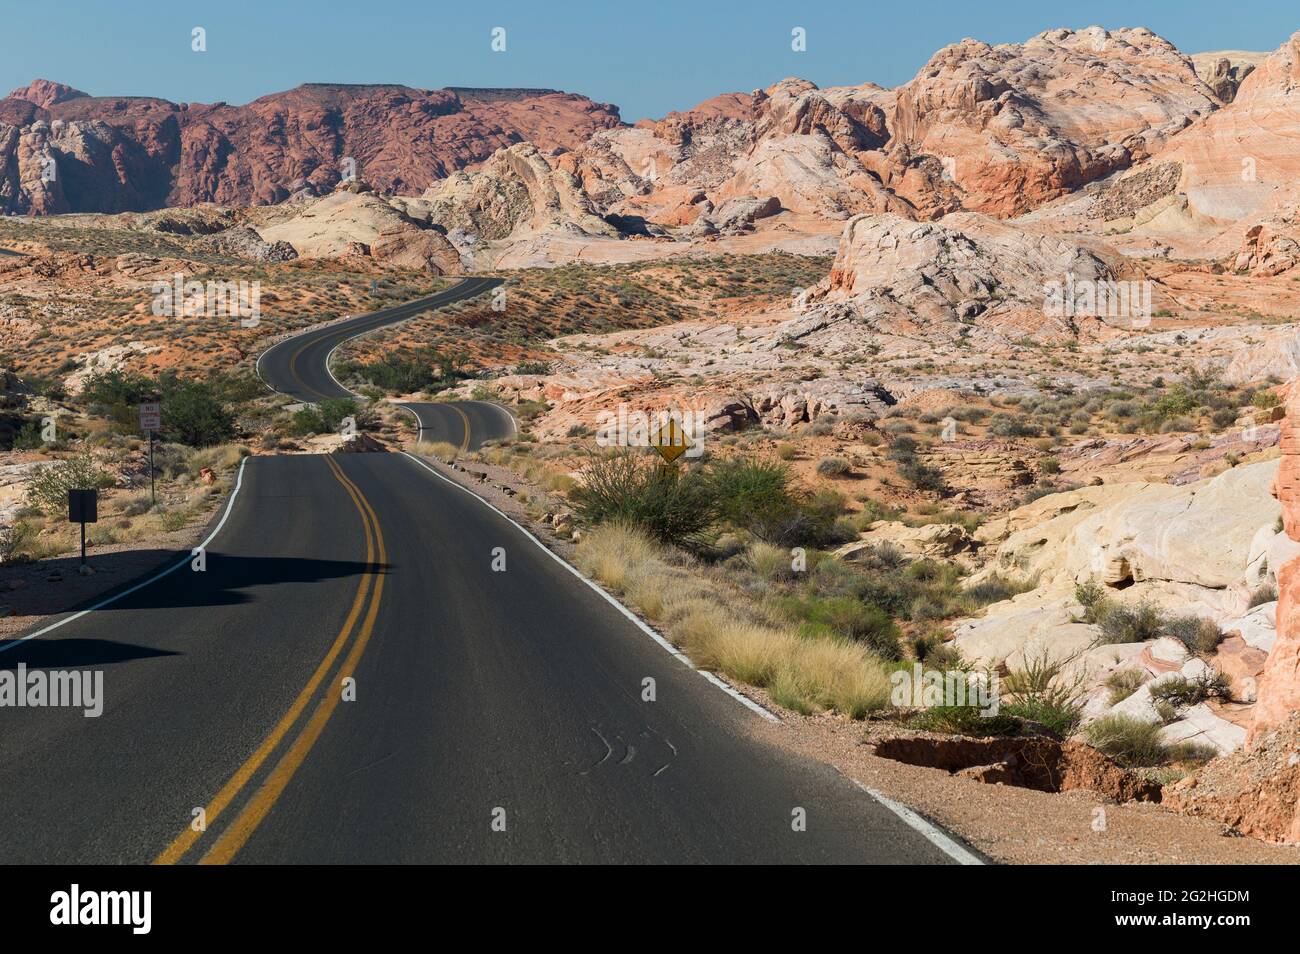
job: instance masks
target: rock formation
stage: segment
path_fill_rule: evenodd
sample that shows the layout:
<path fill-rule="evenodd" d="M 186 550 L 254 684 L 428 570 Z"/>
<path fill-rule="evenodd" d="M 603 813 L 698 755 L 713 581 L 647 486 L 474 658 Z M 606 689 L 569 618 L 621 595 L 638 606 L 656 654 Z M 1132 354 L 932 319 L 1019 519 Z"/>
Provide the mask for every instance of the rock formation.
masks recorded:
<path fill-rule="evenodd" d="M 74 211 L 120 212 L 208 202 L 247 206 L 280 202 L 296 194 L 321 195 L 352 175 L 366 180 L 381 192 L 418 195 L 435 180 L 489 157 L 497 150 L 526 139 L 545 149 L 576 148 L 595 131 L 620 125 L 616 108 L 575 95 L 547 90 L 480 91 L 422 90 L 393 85 L 308 84 L 240 106 L 172 103 L 146 97 L 92 97 L 58 84 L 39 80 L 0 101 L 0 211 L 44 214 Z"/>
<path fill-rule="evenodd" d="M 1223 223 L 1242 222 L 1251 227 L 1265 218 L 1294 205 L 1300 194 L 1295 184 L 1300 176 L 1300 160 L 1294 147 L 1300 133 L 1300 32 L 1261 62 L 1242 83 L 1232 102 L 1172 141 L 1158 154 L 1161 161 L 1179 163 L 1182 169 L 1177 191 L 1186 197 L 1190 212 Z"/>
<path fill-rule="evenodd" d="M 1219 99 L 1226 104 L 1232 102 L 1242 82 L 1267 55 L 1266 53 L 1239 51 L 1221 51 L 1195 54 L 1191 57 L 1198 75 L 1214 92 Z"/>
<path fill-rule="evenodd" d="M 904 167 L 922 153 L 948 160 L 949 174 L 963 195 L 963 207 L 996 215 L 1017 214 L 1148 157 L 1175 134 L 1215 109 L 1218 101 L 1196 74 L 1191 62 L 1166 41 L 1144 29 L 1108 31 L 1093 27 L 1083 30 L 1053 30 L 1037 35 L 1025 43 L 993 46 L 969 39 L 940 50 L 911 82 L 899 88 L 890 124 L 895 163 L 889 182 L 901 179 Z"/>
<path fill-rule="evenodd" d="M 1071 314 L 1064 297 L 1067 283 L 1097 287 L 1118 278 L 1123 264 L 1115 254 L 1043 232 L 1032 232 L 979 214 L 957 213 L 937 222 L 915 222 L 894 215 L 858 216 L 845 226 L 831 275 L 816 295 L 822 302 L 808 312 L 810 322 L 852 317 L 877 333 L 933 340 L 968 338 L 977 343 L 1005 342 L 1022 337 L 1063 340 L 1102 324 L 1097 315 Z M 1053 288 L 1060 290 L 1061 308 L 1053 308 Z"/>
<path fill-rule="evenodd" d="M 286 207 L 277 222 L 257 228 L 261 238 L 273 246 L 288 246 L 304 258 L 340 257 L 365 254 L 380 262 L 443 274 L 460 273 L 463 269 L 459 253 L 442 233 L 407 216 L 388 201 L 363 187 L 341 189 L 329 196 Z"/>
<path fill-rule="evenodd" d="M 1277 567 L 1278 600 L 1276 620 L 1277 637 L 1260 678 L 1255 716 L 1250 733 L 1250 742 L 1257 741 L 1263 733 L 1279 726 L 1300 709 L 1300 555 L 1294 557 Z M 1287 402 L 1287 416 L 1282 426 L 1281 455 L 1274 489 L 1282 508 L 1283 531 L 1290 540 L 1300 542 L 1300 388 L 1292 385 Z"/>

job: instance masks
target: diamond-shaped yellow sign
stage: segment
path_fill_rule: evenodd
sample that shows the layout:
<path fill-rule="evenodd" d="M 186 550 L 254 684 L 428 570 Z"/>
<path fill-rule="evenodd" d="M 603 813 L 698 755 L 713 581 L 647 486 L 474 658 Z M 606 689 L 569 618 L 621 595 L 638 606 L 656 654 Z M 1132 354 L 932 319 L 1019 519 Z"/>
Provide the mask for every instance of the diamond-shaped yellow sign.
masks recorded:
<path fill-rule="evenodd" d="M 693 447 L 693 443 L 675 417 L 671 417 L 654 432 L 650 439 L 650 443 L 665 461 L 670 464 L 674 463 L 684 454 Z"/>

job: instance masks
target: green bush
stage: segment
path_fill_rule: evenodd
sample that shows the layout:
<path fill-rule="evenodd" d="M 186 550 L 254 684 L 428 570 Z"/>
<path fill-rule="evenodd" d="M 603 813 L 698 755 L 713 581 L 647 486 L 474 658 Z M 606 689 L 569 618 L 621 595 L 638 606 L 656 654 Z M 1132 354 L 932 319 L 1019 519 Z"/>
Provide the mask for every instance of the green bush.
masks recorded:
<path fill-rule="evenodd" d="M 1160 736 L 1162 726 L 1157 723 L 1149 723 L 1124 715 L 1107 715 L 1089 723 L 1084 729 L 1084 738 L 1096 749 L 1125 767 L 1146 767 L 1158 765 L 1166 761 L 1168 752 Z"/>
<path fill-rule="evenodd" d="M 89 454 L 61 461 L 40 470 L 30 481 L 27 496 L 30 503 L 50 515 L 66 514 L 69 489 L 100 489 L 112 487 L 115 482 L 113 477 L 99 466 Z"/>
<path fill-rule="evenodd" d="M 863 643 L 883 658 L 893 660 L 901 659 L 898 628 L 887 612 L 879 607 L 851 597 L 786 596 L 776 598 L 774 602 L 779 612 L 788 618 L 805 624 L 805 631 L 814 636 L 838 635 Z"/>
<path fill-rule="evenodd" d="M 162 403 L 162 427 L 167 439 L 196 447 L 208 446 L 230 441 L 236 434 L 233 416 L 209 385 L 194 382 L 179 386 L 165 397 Z"/>
<path fill-rule="evenodd" d="M 798 508 L 790 489 L 790 471 L 784 464 L 768 461 L 755 461 L 733 458 L 713 463 L 707 474 L 707 484 L 716 501 L 718 517 L 738 528 L 751 530 L 761 539 L 768 539 L 768 528 L 778 526 L 788 521 Z"/>
<path fill-rule="evenodd" d="M 995 715 L 983 715 L 980 706 L 934 706 L 914 715 L 910 721 L 914 727 L 930 731 L 980 737 L 1014 735 L 1020 731 L 1020 725 L 1018 719 L 1001 710 Z"/>
<path fill-rule="evenodd" d="M 12 447 L 17 450 L 34 450 L 42 448 L 44 444 L 42 437 L 42 429 L 39 421 L 28 421 L 19 428 L 14 437 Z"/>
<path fill-rule="evenodd" d="M 444 390 L 471 375 L 460 366 L 464 359 L 461 355 L 448 356 L 432 346 L 420 349 L 403 349 L 372 362 L 343 362 L 337 368 L 340 378 L 356 383 L 373 385 L 388 393 L 435 392 Z M 542 372 L 519 370 L 520 374 Z"/>
<path fill-rule="evenodd" d="M 1223 633 L 1213 621 L 1193 615 L 1186 615 L 1169 619 L 1165 626 L 1166 634 L 1180 641 L 1194 654 L 1211 654 L 1223 639 Z"/>
<path fill-rule="evenodd" d="M 1043 725 L 1059 737 L 1065 738 L 1073 734 L 1079 725 L 1082 715 L 1084 676 L 1067 677 L 1064 673 L 1064 663 L 1051 658 L 1045 653 L 1026 659 L 1022 668 L 1009 673 L 1001 682 L 1000 691 L 1004 703 L 1001 709 L 1003 713 Z"/>
<path fill-rule="evenodd" d="M 1132 606 L 1108 605 L 1098 621 L 1101 632 L 1101 643 L 1106 644 L 1134 643 L 1154 640 L 1165 634 L 1167 622 L 1160 610 L 1152 604 L 1143 601 Z"/>
<path fill-rule="evenodd" d="M 303 436 L 339 432 L 345 418 L 352 417 L 358 430 L 364 430 L 373 421 L 373 414 L 365 409 L 360 408 L 353 398 L 335 398 L 325 400 L 315 405 L 305 407 L 295 412 L 291 420 L 290 430 L 294 435 Z"/>
<path fill-rule="evenodd" d="M 595 457 L 583 471 L 581 483 L 570 491 L 569 498 L 578 514 L 591 524 L 611 522 L 629 525 L 660 541 L 681 543 L 690 542 L 713 524 L 716 513 L 716 498 L 703 472 L 695 468 L 681 472 L 658 465 L 631 451 L 622 451 L 611 455 Z"/>

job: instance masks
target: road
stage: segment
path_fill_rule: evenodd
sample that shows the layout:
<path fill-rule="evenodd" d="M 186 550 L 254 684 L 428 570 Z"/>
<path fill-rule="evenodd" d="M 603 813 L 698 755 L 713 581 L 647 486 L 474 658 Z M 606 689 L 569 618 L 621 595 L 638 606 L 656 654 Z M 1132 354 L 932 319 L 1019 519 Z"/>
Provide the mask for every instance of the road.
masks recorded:
<path fill-rule="evenodd" d="M 44 635 L 0 650 L 0 667 L 93 668 L 104 671 L 104 714 L 94 719 L 70 709 L 0 708 L 1 863 L 667 862 L 951 862 L 951 856 L 828 766 L 758 741 L 751 731 L 759 717 L 687 666 L 504 517 L 405 454 L 251 457 L 226 520 L 208 546 L 205 572 L 187 567 Z M 204 809 L 204 831 L 191 828 L 196 809 Z M 642 700 L 647 678 L 655 681 L 654 701 Z M 345 676 L 354 679 L 355 699 L 344 699 Z M 806 813 L 806 831 L 793 830 L 797 811 Z"/>
<path fill-rule="evenodd" d="M 304 402 L 315 403 L 325 399 L 355 397 L 353 393 L 335 379 L 329 369 L 330 354 L 344 341 L 409 319 L 423 312 L 484 293 L 503 283 L 498 278 L 468 278 L 437 294 L 395 307 L 356 317 L 297 335 L 280 342 L 263 352 L 257 362 L 257 371 L 270 388 Z M 417 419 L 421 440 L 452 443 L 464 450 L 477 450 L 487 441 L 511 436 L 517 430 L 513 417 L 499 405 L 478 401 L 414 402 L 403 404 Z"/>

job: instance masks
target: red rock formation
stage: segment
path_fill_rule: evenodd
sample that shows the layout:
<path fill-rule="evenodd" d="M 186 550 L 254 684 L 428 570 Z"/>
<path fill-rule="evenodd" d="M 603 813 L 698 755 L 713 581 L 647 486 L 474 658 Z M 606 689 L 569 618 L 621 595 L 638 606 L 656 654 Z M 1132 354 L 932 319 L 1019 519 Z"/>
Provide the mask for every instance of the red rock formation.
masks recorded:
<path fill-rule="evenodd" d="M 1104 30 L 1094 27 L 1083 30 L 1051 30 L 1020 44 L 989 45 L 971 38 L 938 51 L 912 81 L 899 88 L 890 125 L 897 162 L 889 183 L 918 208 L 928 208 L 926 182 L 916 195 L 901 181 L 914 156 L 929 155 L 948 161 L 950 176 L 965 195 L 964 208 L 1000 216 L 1019 214 L 1144 158 L 1193 121 L 1214 111 L 1219 101 L 1196 74 L 1191 61 L 1169 43 L 1145 29 Z"/>
<path fill-rule="evenodd" d="M 621 125 L 616 108 L 580 96 L 547 90 L 421 90 L 391 85 L 309 84 L 241 106 L 172 103 L 147 97 L 90 97 L 68 87 L 39 80 L 0 101 L 0 210 L 8 212 L 135 211 L 208 202 L 236 205 L 271 204 L 298 194 L 326 194 L 351 171 L 383 193 L 415 195 L 451 172 L 484 161 L 499 149 L 527 139 L 545 150 L 577 147 L 596 131 Z M 52 183 L 40 174 L 52 156 L 58 171 Z M 344 167 L 348 157 L 355 161 L 355 170 Z"/>
<path fill-rule="evenodd" d="M 1300 557 L 1277 568 L 1279 598 L 1276 619 L 1276 639 L 1260 678 L 1254 722 L 1247 739 L 1247 747 L 1256 743 L 1264 733 L 1284 723 L 1291 714 L 1300 711 Z M 1275 494 L 1282 504 L 1284 529 L 1290 539 L 1300 541 L 1300 389 L 1293 382 L 1286 403 L 1287 415 L 1281 426 L 1281 458 L 1275 484 Z"/>

